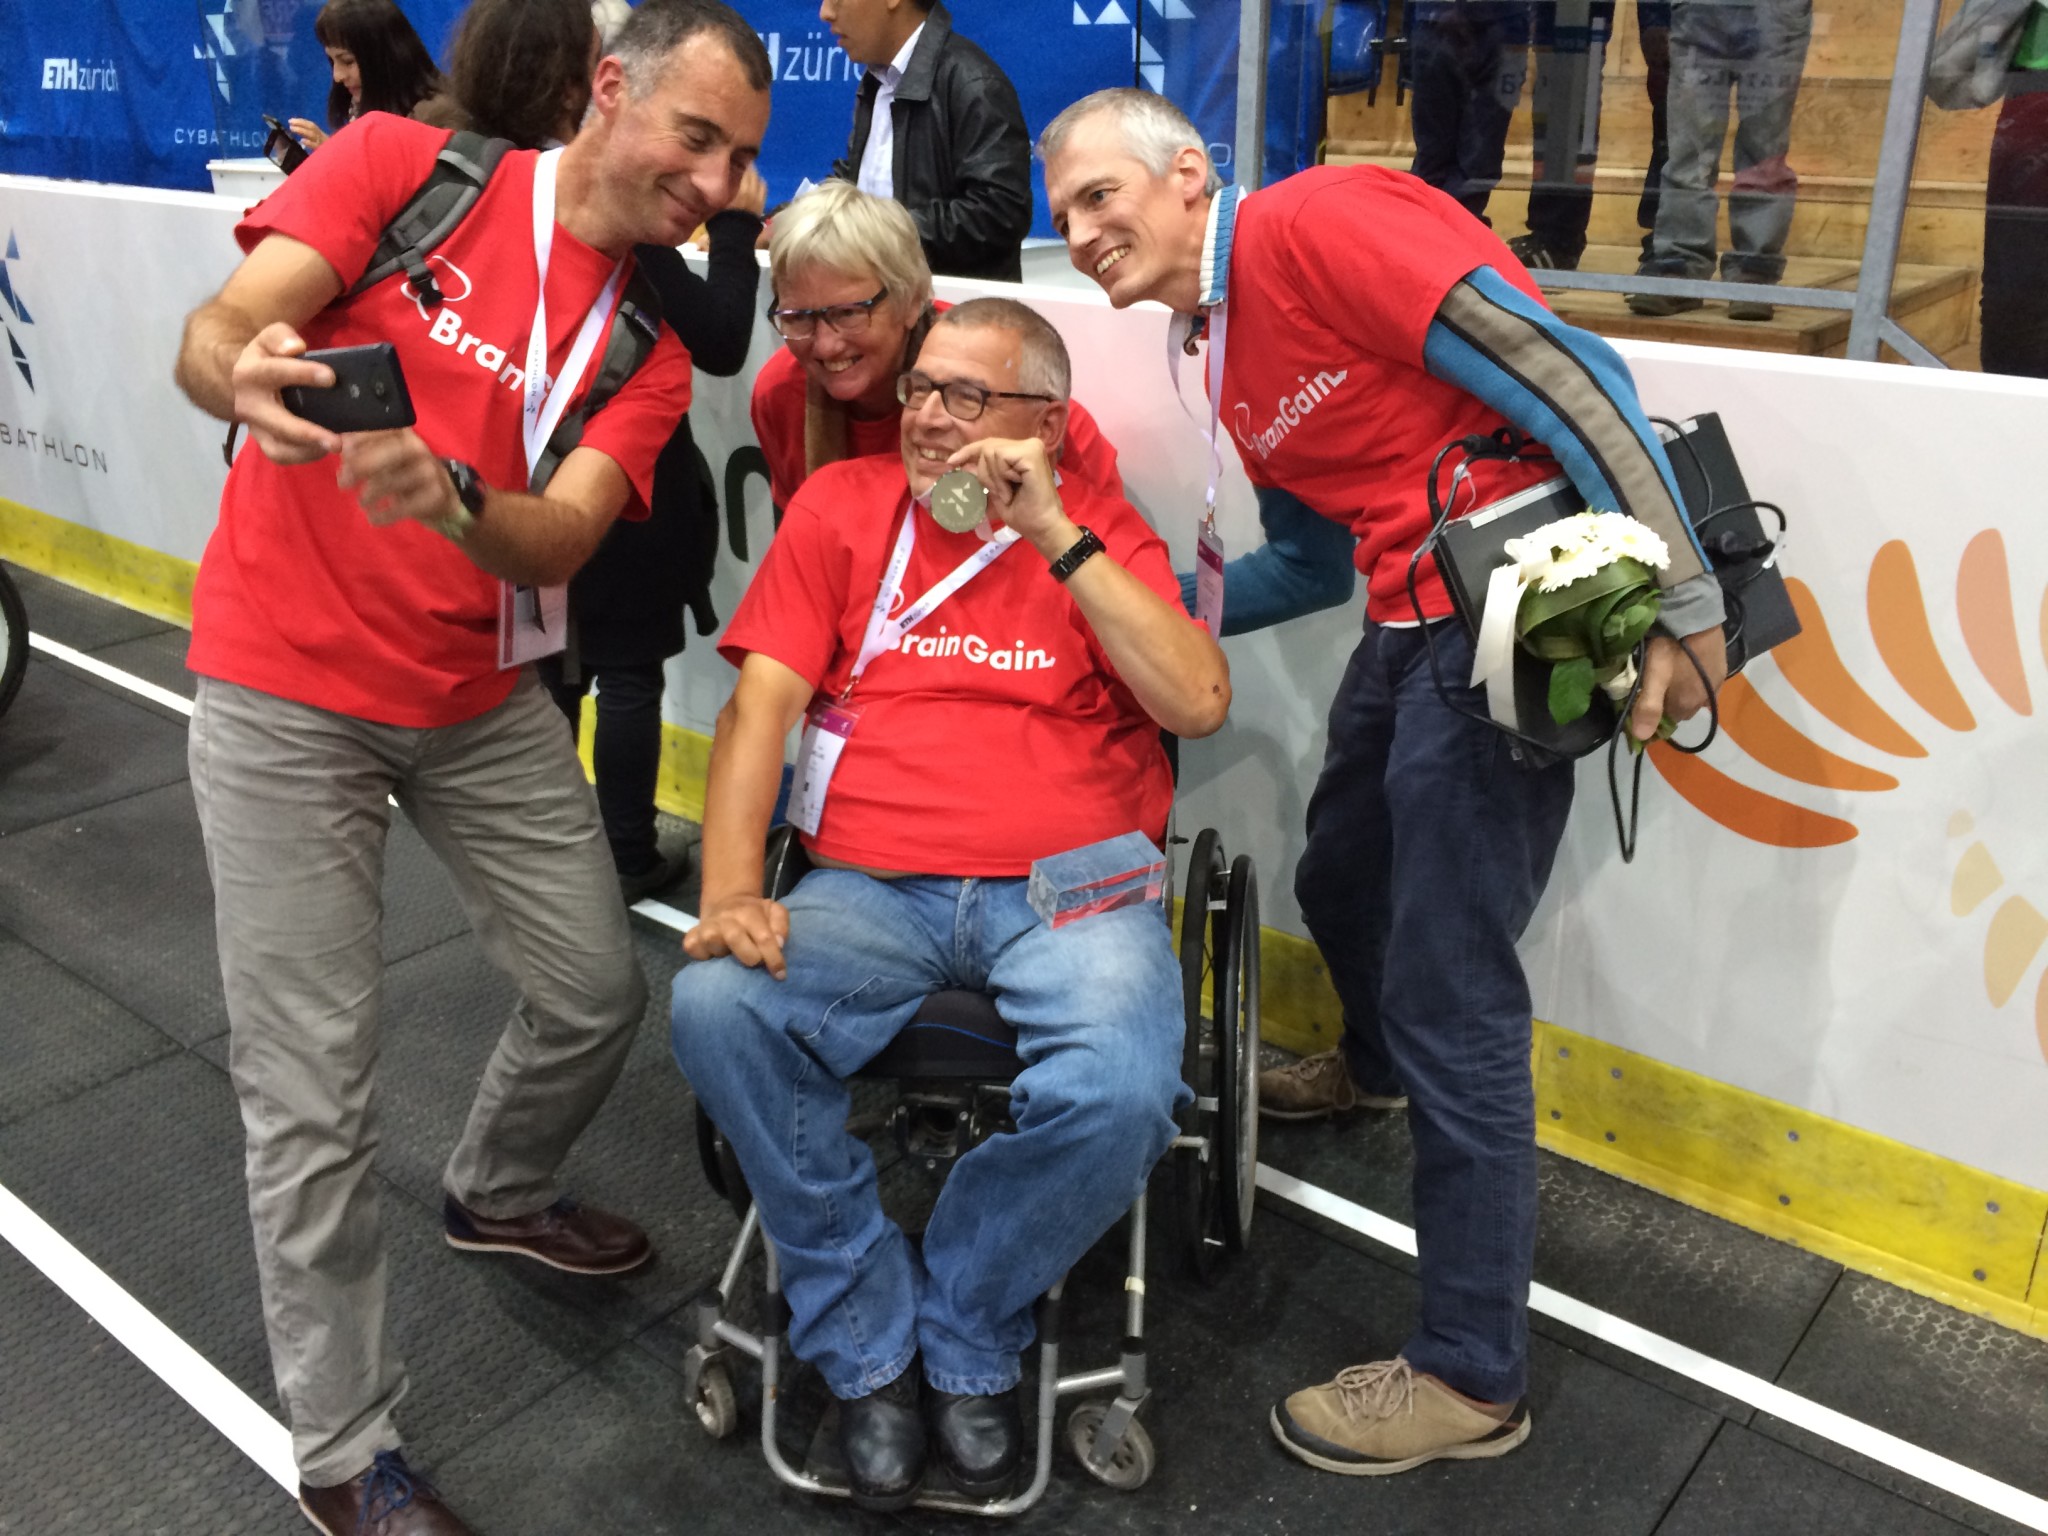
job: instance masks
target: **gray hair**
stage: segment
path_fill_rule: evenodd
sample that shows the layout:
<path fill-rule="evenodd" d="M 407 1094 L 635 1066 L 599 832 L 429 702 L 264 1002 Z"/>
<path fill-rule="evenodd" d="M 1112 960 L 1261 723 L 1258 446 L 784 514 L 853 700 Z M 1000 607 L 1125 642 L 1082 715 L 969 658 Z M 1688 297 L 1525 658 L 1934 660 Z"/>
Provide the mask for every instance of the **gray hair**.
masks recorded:
<path fill-rule="evenodd" d="M 902 203 L 868 194 L 849 181 L 830 179 L 792 200 L 773 220 L 769 247 L 771 287 L 779 299 L 797 273 L 816 267 L 847 276 L 870 272 L 896 307 L 906 326 L 915 324 L 932 302 L 932 277 L 914 221 Z"/>
<path fill-rule="evenodd" d="M 720 36 L 739 65 L 749 87 L 760 93 L 770 89 L 773 69 L 758 32 L 723 0 L 643 0 L 609 44 L 609 53 L 621 60 L 630 93 L 640 97 L 656 89 L 677 50 L 695 36 L 708 33 Z"/>
<path fill-rule="evenodd" d="M 1020 344 L 1018 383 L 1023 392 L 1047 394 L 1063 402 L 1070 398 L 1071 362 L 1062 337 L 1049 321 L 1025 304 L 1009 298 L 990 296 L 967 300 L 939 313 L 934 327 L 1005 329 L 1017 336 Z"/>
<path fill-rule="evenodd" d="M 592 0 L 591 9 L 594 24 L 604 45 L 608 45 L 632 15 L 632 9 L 626 0 Z"/>
<path fill-rule="evenodd" d="M 1120 86 L 1096 91 L 1063 110 L 1044 130 L 1037 143 L 1038 158 L 1048 164 L 1077 126 L 1101 113 L 1113 117 L 1125 149 L 1156 176 L 1167 176 L 1179 151 L 1190 147 L 1202 154 L 1205 171 L 1205 195 L 1214 195 L 1223 185 L 1199 131 L 1184 113 L 1164 97 L 1147 90 Z"/>

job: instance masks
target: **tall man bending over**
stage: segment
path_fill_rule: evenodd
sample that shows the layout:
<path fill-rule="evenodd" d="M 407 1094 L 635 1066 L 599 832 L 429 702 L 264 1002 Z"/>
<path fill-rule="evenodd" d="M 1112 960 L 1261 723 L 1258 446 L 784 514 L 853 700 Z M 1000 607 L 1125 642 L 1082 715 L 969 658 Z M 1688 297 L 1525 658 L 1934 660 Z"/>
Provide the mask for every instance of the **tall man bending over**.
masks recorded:
<path fill-rule="evenodd" d="M 1025 900 L 1034 861 L 1138 829 L 1161 837 L 1173 789 L 1159 730 L 1206 736 L 1226 718 L 1230 684 L 1220 647 L 1181 610 L 1163 545 L 1126 501 L 1053 474 L 1068 414 L 1069 362 L 1056 330 L 1024 305 L 986 297 L 941 313 L 902 383 L 901 454 L 828 464 L 801 486 L 720 647 L 741 673 L 717 726 L 706 797 L 702 921 L 684 942 L 694 959 L 675 979 L 673 1040 L 680 1065 L 735 1149 L 782 1267 L 794 1347 L 842 1402 L 841 1441 L 857 1503 L 895 1509 L 914 1499 L 927 1452 L 920 1382 L 943 1464 L 970 1496 L 997 1496 L 1020 1464 L 1019 1353 L 1032 1337 L 1032 1304 L 1129 1205 L 1173 1135 L 1182 1033 L 1176 961 L 1159 907 L 1149 902 L 1049 929 Z M 932 991 L 986 989 L 1017 1033 L 1016 1128 L 967 1152 L 942 1190 L 919 1252 L 883 1214 L 867 1146 L 846 1133 L 846 1078 L 880 1052 Z M 809 708 L 854 718 L 830 780 L 793 811 L 815 867 L 782 904 L 762 898 L 763 852 L 787 735 Z M 969 467 L 988 487 L 992 528 L 947 533 L 921 505 L 949 465 Z"/>
<path fill-rule="evenodd" d="M 1149 297 L 1207 322 L 1225 353 L 1219 404 L 1254 486 L 1284 491 L 1356 536 L 1355 564 L 1368 581 L 1365 630 L 1331 708 L 1326 759 L 1311 801 L 1295 894 L 1344 1006 L 1342 1047 L 1261 1078 L 1261 1108 L 1299 1118 L 1406 1099 L 1416 1152 L 1414 1200 L 1422 1287 L 1422 1322 L 1397 1359 L 1353 1368 L 1274 1407 L 1271 1425 L 1288 1450 L 1314 1466 L 1348 1474 L 1397 1472 L 1431 1459 L 1502 1455 L 1526 1438 L 1527 1297 L 1533 1260 L 1537 1189 L 1530 1062 L 1531 997 L 1514 948 L 1547 881 L 1572 798 L 1572 765 L 1531 768 L 1503 735 L 1451 708 L 1436 692 L 1405 586 L 1410 557 L 1429 527 L 1425 482 L 1443 445 L 1509 423 L 1548 446 L 1591 506 L 1629 512 L 1661 533 L 1673 552 L 1662 634 L 1651 641 L 1631 731 L 1647 740 L 1662 714 L 1689 718 L 1725 674 L 1721 597 L 1677 504 L 1674 481 L 1622 361 L 1603 341 L 1558 322 L 1502 241 L 1446 196 L 1410 176 L 1373 167 L 1313 168 L 1248 197 L 1220 185 L 1192 125 L 1164 99 L 1131 89 L 1088 96 L 1055 119 L 1041 139 L 1051 210 L 1077 268 L 1096 278 L 1118 308 Z M 1300 534 L 1268 521 L 1269 544 L 1226 567 L 1225 632 L 1234 588 L 1254 593 L 1273 618 L 1290 583 L 1303 592 Z M 1419 592 L 1445 676 L 1470 677 L 1472 648 L 1433 569 Z M 1521 489 L 1553 469 L 1523 462 L 1480 477 L 1480 502 Z M 1461 707 L 1485 712 L 1477 689 Z"/>
<path fill-rule="evenodd" d="M 381 113 L 349 127 L 237 228 L 247 257 L 217 296 L 188 319 L 177 380 L 197 405 L 248 426 L 257 447 L 236 459 L 195 589 L 191 666 L 199 675 L 189 764 L 211 871 L 266 1324 L 309 1519 L 327 1533 L 461 1533 L 467 1528 L 405 1467 L 392 1414 L 407 1380 L 385 1330 L 386 1268 L 372 1169 L 383 853 L 392 795 L 446 865 L 485 948 L 522 990 L 444 1175 L 447 1240 L 591 1275 L 626 1271 L 652 1256 L 645 1234 L 624 1219 L 560 1199 L 556 1170 L 617 1076 L 646 997 L 596 807 L 553 707 L 529 670 L 498 666 L 500 583 L 564 583 L 624 509 L 643 515 L 656 456 L 689 401 L 688 358 L 666 332 L 629 382 L 591 419 L 540 495 L 527 493 L 534 449 L 522 434 L 522 408 L 539 400 L 542 441 L 554 389 L 583 389 L 571 352 L 590 315 L 600 341 L 636 242 L 676 243 L 732 198 L 767 123 L 769 65 L 755 32 L 719 0 L 646 0 L 596 70 L 588 124 L 565 151 L 509 153 L 470 212 L 430 257 L 448 301 L 430 307 L 398 276 L 347 298 L 385 227 L 426 178 L 447 134 Z M 419 416 L 417 428 L 337 437 L 283 410 L 280 389 L 333 382 L 306 349 L 384 340 L 396 344 Z"/>

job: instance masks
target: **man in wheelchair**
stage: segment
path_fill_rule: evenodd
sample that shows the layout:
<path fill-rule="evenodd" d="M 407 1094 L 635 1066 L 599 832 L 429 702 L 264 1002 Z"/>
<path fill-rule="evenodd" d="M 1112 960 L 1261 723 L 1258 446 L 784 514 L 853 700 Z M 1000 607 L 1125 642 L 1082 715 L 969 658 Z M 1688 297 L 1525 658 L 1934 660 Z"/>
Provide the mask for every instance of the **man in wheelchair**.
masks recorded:
<path fill-rule="evenodd" d="M 1159 732 L 1206 736 L 1223 724 L 1231 693 L 1221 648 L 1183 612 L 1165 546 L 1130 505 L 1055 474 L 1068 409 L 1069 363 L 1057 331 L 1025 305 L 991 297 L 943 313 L 901 382 L 900 454 L 827 465 L 799 490 L 720 647 L 741 675 L 717 722 L 705 805 L 701 917 L 674 988 L 673 1041 L 677 1060 L 736 1153 L 780 1262 L 793 1346 L 841 1401 L 840 1442 L 857 1503 L 899 1509 L 916 1497 L 930 1436 L 951 1478 L 975 1498 L 1000 1494 L 1021 1462 L 1020 1353 L 1032 1338 L 1032 1305 L 1130 1205 L 1174 1135 L 1184 1026 L 1179 969 L 1160 908 L 1148 902 L 1050 928 L 1026 901 L 1033 861 L 1134 830 L 1162 835 L 1173 788 Z M 991 1138 L 964 1155 L 938 1197 L 919 1250 L 882 1212 L 869 1148 L 847 1132 L 847 1079 L 884 1048 L 935 990 L 986 990 L 1018 1035 L 1012 1133 Z M 783 903 L 762 896 L 764 846 L 789 730 L 809 714 L 790 815 L 814 866 Z M 984 521 L 950 533 L 928 508 L 935 482 L 963 467 L 988 491 Z M 949 481 L 939 510 L 952 511 L 960 486 Z"/>

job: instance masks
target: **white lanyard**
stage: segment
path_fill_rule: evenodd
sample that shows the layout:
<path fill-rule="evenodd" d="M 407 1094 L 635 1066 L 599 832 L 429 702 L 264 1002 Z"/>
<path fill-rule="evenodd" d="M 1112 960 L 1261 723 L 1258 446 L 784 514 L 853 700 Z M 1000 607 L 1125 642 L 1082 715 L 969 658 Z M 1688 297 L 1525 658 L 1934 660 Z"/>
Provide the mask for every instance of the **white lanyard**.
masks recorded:
<path fill-rule="evenodd" d="M 914 545 L 917 511 L 914 503 L 906 507 L 903 524 L 875 600 L 859 655 L 841 698 L 848 696 L 870 663 L 882 653 L 895 649 L 916 625 L 1003 554 L 1019 538 L 1015 529 L 1006 527 L 892 619 L 888 613 L 899 594 Z"/>
<path fill-rule="evenodd" d="M 528 344 L 523 385 L 522 437 L 530 479 L 606 328 L 625 267 L 624 257 L 616 264 L 579 331 L 560 375 L 551 389 L 546 377 L 547 341 L 546 288 L 555 223 L 554 217 L 557 168 L 562 149 L 542 152 L 535 165 L 533 203 L 534 243 L 538 277 L 538 296 Z"/>
<path fill-rule="evenodd" d="M 1220 403 L 1224 365 L 1227 323 L 1227 303 L 1218 303 L 1208 313 L 1206 353 L 1209 424 L 1203 434 L 1210 449 L 1209 471 L 1205 497 L 1205 524 L 1213 527 L 1216 498 L 1221 474 Z M 1188 409 L 1180 394 L 1179 369 L 1184 346 L 1179 327 L 1169 327 L 1168 342 L 1169 372 L 1176 398 L 1181 400 L 1183 410 L 1201 431 L 1201 424 Z"/>

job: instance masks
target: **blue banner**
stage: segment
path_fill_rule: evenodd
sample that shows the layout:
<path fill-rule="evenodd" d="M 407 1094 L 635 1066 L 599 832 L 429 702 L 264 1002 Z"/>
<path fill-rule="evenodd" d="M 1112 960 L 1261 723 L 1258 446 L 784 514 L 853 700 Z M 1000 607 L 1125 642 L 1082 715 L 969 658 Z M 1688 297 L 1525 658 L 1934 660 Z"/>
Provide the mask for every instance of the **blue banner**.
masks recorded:
<path fill-rule="evenodd" d="M 0 62 L 0 172 L 206 190 L 208 160 L 260 157 L 266 131 L 263 117 L 304 117 L 323 123 L 331 73 L 312 26 L 319 0 L 76 0 L 62 5 L 33 0 L 0 0 L 0 34 L 9 40 Z M 401 6 L 432 52 L 440 58 L 461 0 L 406 0 Z"/>
<path fill-rule="evenodd" d="M 0 171 L 204 190 L 209 160 L 260 157 L 266 117 L 323 120 L 331 75 L 312 26 L 318 0 L 0 0 L 0 32 L 10 43 L 0 64 Z M 964 4 L 952 11 L 955 27 L 997 59 L 1013 81 L 1033 137 L 1058 111 L 1091 90 L 1136 83 L 1162 92 L 1190 112 L 1228 177 L 1234 136 L 1238 11 L 1236 0 L 1029 0 L 1013 7 Z M 784 200 L 806 179 L 821 180 L 847 148 L 860 73 L 818 19 L 814 0 L 749 0 L 743 9 L 769 47 L 774 72 L 772 120 L 761 163 L 774 200 Z M 1275 0 L 1269 65 L 1268 180 L 1313 162 L 1322 131 L 1321 0 Z M 402 0 L 401 6 L 435 57 L 443 59 L 461 0 Z M 1038 235 L 1049 236 L 1040 168 L 1034 167 Z"/>

